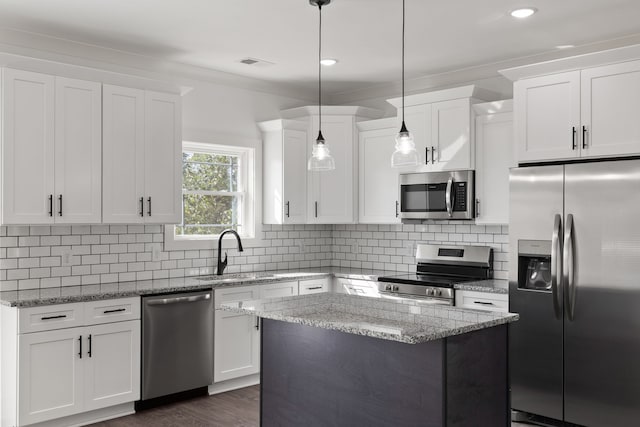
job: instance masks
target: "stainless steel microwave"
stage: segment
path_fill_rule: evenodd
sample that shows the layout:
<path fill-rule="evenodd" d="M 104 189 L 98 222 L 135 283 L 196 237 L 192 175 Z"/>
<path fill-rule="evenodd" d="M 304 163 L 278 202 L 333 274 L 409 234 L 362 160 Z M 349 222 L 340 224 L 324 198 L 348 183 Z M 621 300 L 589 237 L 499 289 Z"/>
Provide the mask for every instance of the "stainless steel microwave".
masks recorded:
<path fill-rule="evenodd" d="M 399 212 L 401 220 L 446 219 L 460 220 L 465 219 L 474 219 L 475 213 L 474 170 L 464 170 L 462 171 L 432 172 L 400 174 L 400 184 L 399 197 L 400 203 Z"/>

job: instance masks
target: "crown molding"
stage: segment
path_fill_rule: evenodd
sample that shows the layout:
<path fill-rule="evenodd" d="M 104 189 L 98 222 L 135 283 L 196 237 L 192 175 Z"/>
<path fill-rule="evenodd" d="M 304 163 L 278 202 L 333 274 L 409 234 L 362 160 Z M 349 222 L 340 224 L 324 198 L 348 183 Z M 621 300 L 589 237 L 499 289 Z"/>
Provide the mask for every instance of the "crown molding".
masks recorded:
<path fill-rule="evenodd" d="M 375 119 L 379 118 L 383 115 L 382 111 L 376 109 L 358 106 L 345 106 L 323 105 L 322 110 L 323 114 L 328 115 L 346 115 L 359 117 L 367 119 Z M 280 111 L 282 118 L 289 119 L 293 119 L 311 116 L 318 115 L 318 105 L 309 105 Z"/>
<path fill-rule="evenodd" d="M 405 81 L 405 91 L 407 95 L 415 94 L 429 91 L 450 88 L 471 83 L 482 87 L 485 81 L 504 87 L 503 95 L 507 95 L 507 89 L 511 86 L 511 82 L 499 72 L 502 70 L 570 57 L 640 44 L 640 33 L 623 37 L 579 46 L 564 50 L 555 50 L 533 55 L 505 60 L 491 63 L 412 78 Z M 382 83 L 351 91 L 336 92 L 327 96 L 329 103 L 334 104 L 345 104 L 361 102 L 366 100 L 396 97 L 401 91 L 401 81 L 387 83 Z"/>
<path fill-rule="evenodd" d="M 33 67 L 36 62 L 43 61 L 54 64 L 80 67 L 115 74 L 132 76 L 153 81 L 162 81 L 179 86 L 188 86 L 190 80 L 235 87 L 237 88 L 308 101 L 314 100 L 317 96 L 315 90 L 310 88 L 260 80 L 210 69 L 119 50 L 29 32 L 6 28 L 0 28 L 0 51 L 5 54 L 5 65 L 20 68 L 24 66 Z"/>

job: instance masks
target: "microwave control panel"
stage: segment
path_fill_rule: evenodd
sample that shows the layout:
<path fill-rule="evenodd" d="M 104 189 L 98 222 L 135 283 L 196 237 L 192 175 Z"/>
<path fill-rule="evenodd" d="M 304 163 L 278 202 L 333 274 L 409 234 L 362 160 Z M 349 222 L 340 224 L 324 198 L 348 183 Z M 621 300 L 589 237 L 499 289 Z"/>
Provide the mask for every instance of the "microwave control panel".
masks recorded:
<path fill-rule="evenodd" d="M 455 182 L 453 191 L 454 193 L 454 206 L 453 211 L 466 211 L 467 207 L 466 205 L 467 193 L 467 187 L 468 187 L 466 182 Z"/>

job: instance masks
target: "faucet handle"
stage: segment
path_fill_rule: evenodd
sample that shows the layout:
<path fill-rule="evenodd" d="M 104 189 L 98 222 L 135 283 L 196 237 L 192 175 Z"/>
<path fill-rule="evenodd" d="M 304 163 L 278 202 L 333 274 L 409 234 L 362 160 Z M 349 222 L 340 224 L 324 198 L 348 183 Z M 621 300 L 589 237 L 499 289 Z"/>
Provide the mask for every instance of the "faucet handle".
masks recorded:
<path fill-rule="evenodd" d="M 225 255 L 223 263 L 226 267 L 227 264 L 228 254 L 225 250 Z"/>

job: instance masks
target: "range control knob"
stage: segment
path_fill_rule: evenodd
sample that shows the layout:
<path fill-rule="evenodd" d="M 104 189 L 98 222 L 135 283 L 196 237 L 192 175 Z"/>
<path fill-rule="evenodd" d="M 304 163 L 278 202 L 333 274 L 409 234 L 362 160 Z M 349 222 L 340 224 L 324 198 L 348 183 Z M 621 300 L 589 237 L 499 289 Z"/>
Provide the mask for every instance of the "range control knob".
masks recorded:
<path fill-rule="evenodd" d="M 442 296 L 442 290 L 439 289 L 434 291 L 434 295 L 438 296 L 438 297 Z"/>
<path fill-rule="evenodd" d="M 435 290 L 432 288 L 428 288 L 426 292 L 427 296 L 431 296 L 435 294 Z"/>
<path fill-rule="evenodd" d="M 398 292 L 399 290 L 399 286 L 397 285 L 393 285 L 392 290 L 394 292 Z"/>

